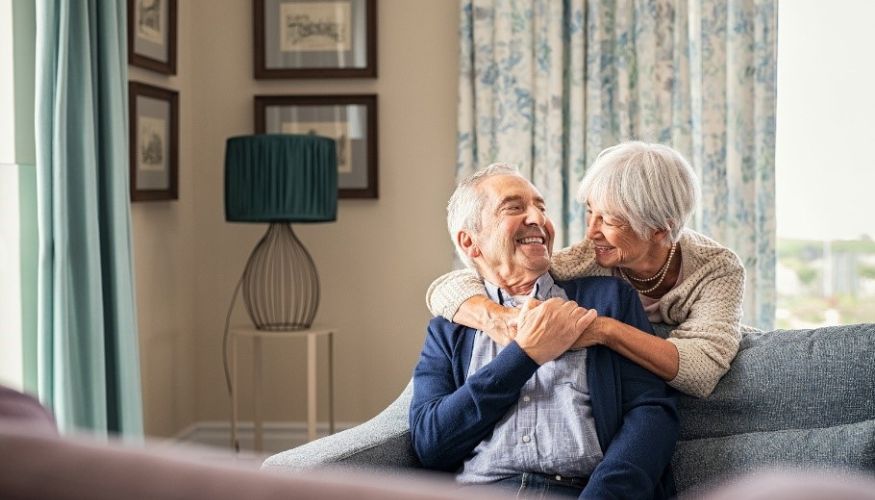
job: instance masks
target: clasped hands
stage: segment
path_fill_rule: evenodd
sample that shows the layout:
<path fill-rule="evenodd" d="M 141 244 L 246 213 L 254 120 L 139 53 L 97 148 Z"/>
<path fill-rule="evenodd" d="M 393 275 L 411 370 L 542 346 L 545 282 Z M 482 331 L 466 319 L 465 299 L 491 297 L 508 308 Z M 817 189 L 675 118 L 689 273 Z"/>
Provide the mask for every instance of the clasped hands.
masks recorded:
<path fill-rule="evenodd" d="M 495 304 L 500 310 L 494 310 L 492 325 L 485 332 L 498 344 L 505 345 L 515 340 L 527 355 L 540 365 L 556 359 L 569 349 L 582 348 L 598 344 L 598 333 L 595 325 L 598 319 L 596 310 L 583 308 L 573 301 L 557 298 L 552 298 L 542 302 L 536 299 L 530 299 L 519 309 L 506 308 Z"/>

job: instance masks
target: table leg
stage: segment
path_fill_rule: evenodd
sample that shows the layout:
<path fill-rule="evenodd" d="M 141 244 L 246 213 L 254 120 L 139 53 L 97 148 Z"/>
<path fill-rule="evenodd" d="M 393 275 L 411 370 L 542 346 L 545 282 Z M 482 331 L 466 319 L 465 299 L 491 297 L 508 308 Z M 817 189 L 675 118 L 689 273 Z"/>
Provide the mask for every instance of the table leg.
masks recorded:
<path fill-rule="evenodd" d="M 229 369 L 231 388 L 231 446 L 234 453 L 239 452 L 239 444 L 237 436 L 238 408 L 238 388 L 236 378 L 237 352 L 237 340 L 235 335 L 231 334 L 229 341 Z"/>
<path fill-rule="evenodd" d="M 316 406 L 317 402 L 316 397 L 316 367 L 317 358 L 316 353 L 316 336 L 312 334 L 308 334 L 307 339 L 307 350 L 308 354 L 307 365 L 308 369 L 307 380 L 307 411 L 308 441 L 312 441 L 316 439 L 316 422 L 317 412 Z"/>
<path fill-rule="evenodd" d="M 334 434 L 335 430 L 334 403 L 334 392 L 333 359 L 333 332 L 328 332 L 328 370 L 329 408 L 329 434 Z"/>
<path fill-rule="evenodd" d="M 262 375 L 263 371 L 262 352 L 262 339 L 259 337 L 253 337 L 253 403 L 254 425 L 254 449 L 260 452 L 263 448 L 262 407 L 261 403 Z"/>

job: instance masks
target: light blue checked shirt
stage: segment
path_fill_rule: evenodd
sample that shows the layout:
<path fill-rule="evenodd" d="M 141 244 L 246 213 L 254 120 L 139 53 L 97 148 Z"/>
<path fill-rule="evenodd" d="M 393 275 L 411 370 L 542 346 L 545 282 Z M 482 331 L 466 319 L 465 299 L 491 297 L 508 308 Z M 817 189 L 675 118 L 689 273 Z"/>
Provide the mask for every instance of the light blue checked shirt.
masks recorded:
<path fill-rule="evenodd" d="M 567 352 L 555 360 L 542 365 L 522 388 L 519 400 L 496 425 L 492 435 L 477 446 L 456 479 L 462 484 L 485 484 L 526 472 L 532 472 L 569 477 L 588 477 L 603 457 L 597 438 L 592 412 L 586 373 L 586 349 Z M 468 377 L 494 359 L 502 349 L 483 332 L 478 330 L 475 337 Z M 549 273 L 545 273 L 537 281 L 531 296 L 543 301 L 555 297 L 568 299 L 563 289 L 556 285 Z M 486 286 L 488 297 L 504 306 L 519 307 L 529 297 L 515 297 L 487 281 Z"/>

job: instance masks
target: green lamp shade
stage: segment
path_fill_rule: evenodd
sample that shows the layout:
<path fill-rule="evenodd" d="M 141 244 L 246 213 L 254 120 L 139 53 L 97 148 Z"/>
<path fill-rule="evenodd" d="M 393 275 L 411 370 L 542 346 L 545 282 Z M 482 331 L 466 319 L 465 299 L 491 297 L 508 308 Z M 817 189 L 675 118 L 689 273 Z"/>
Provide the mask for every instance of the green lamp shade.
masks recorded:
<path fill-rule="evenodd" d="M 227 139 L 225 161 L 225 214 L 228 222 L 327 222 L 336 220 L 337 198 L 337 170 L 335 141 L 329 138 L 312 135 L 267 134 L 235 137 Z"/>

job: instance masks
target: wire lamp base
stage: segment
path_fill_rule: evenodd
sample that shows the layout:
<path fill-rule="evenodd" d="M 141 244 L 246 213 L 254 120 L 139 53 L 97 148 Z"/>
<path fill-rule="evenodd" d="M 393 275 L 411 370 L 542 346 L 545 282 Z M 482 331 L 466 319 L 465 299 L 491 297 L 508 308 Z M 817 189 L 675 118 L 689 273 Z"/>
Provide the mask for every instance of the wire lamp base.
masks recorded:
<path fill-rule="evenodd" d="M 260 330 L 285 331 L 301 330 L 310 328 L 319 305 L 320 291 L 318 276 L 315 265 L 309 253 L 296 236 L 290 224 L 275 222 L 270 224 L 265 234 L 253 250 L 246 264 L 241 283 L 244 304 L 256 328 Z"/>

